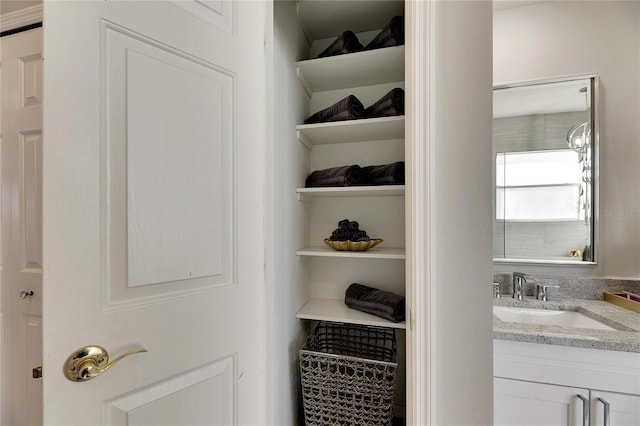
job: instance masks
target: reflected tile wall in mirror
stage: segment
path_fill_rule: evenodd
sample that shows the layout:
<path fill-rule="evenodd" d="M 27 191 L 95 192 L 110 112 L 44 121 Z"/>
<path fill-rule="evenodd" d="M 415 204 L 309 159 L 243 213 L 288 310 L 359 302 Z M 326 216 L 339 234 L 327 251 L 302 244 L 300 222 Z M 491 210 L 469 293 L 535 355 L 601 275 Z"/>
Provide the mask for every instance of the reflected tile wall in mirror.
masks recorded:
<path fill-rule="evenodd" d="M 494 87 L 494 129 L 493 133 L 494 177 L 493 209 L 494 213 L 494 260 L 524 260 L 539 263 L 577 262 L 594 263 L 594 214 L 595 209 L 593 173 L 594 157 L 597 146 L 597 134 L 595 110 L 596 76 L 587 77 L 579 77 Z"/>

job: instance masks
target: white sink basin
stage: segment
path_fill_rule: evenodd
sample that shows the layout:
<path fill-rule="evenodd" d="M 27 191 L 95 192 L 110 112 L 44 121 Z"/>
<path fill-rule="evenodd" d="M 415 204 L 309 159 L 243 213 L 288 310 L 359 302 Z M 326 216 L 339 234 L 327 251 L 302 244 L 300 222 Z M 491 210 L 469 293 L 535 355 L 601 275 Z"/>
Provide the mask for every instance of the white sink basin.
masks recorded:
<path fill-rule="evenodd" d="M 547 310 L 537 309 L 494 306 L 493 313 L 502 321 L 528 324 L 553 325 L 567 327 L 606 330 L 615 330 L 615 329 L 596 320 L 577 312 L 571 311 Z"/>

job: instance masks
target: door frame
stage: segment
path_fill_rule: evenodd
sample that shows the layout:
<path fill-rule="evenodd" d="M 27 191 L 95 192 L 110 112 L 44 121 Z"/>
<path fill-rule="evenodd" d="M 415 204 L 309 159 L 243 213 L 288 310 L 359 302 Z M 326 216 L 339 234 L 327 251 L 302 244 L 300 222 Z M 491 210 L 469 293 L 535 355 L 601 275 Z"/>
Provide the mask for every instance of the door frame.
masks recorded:
<path fill-rule="evenodd" d="M 407 328 L 406 333 L 406 369 L 412 373 L 406 375 L 406 424 L 430 424 L 431 416 L 430 385 L 431 369 L 431 331 L 430 302 L 433 289 L 430 278 L 431 258 L 430 215 L 424 213 L 429 211 L 430 187 L 429 183 L 430 170 L 429 154 L 431 149 L 429 96 L 430 70 L 432 39 L 434 31 L 430 21 L 432 2 L 406 1 L 405 6 L 405 85 L 406 118 L 405 131 L 405 166 L 406 174 L 405 215 L 406 271 Z"/>

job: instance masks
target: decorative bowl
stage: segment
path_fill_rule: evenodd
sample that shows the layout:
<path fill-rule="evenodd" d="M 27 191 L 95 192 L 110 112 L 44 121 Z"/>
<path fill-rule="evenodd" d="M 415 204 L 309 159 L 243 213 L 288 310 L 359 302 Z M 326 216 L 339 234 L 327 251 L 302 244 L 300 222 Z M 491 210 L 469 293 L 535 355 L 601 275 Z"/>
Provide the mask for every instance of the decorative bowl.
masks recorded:
<path fill-rule="evenodd" d="M 348 241 L 333 241 L 329 239 L 324 239 L 325 244 L 334 249 L 340 251 L 365 251 L 383 242 L 383 239 L 370 239 L 369 241 L 355 242 L 347 240 Z"/>

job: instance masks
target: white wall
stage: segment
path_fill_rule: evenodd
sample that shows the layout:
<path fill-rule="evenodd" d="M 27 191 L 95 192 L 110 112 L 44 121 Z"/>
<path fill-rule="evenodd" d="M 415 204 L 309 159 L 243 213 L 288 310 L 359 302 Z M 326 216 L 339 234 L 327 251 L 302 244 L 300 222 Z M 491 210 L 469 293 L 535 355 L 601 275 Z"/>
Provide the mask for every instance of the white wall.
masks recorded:
<path fill-rule="evenodd" d="M 491 53 L 492 47 L 491 2 L 475 1 L 434 2 L 432 19 L 430 81 L 429 154 L 429 211 L 424 212 L 430 225 L 430 259 L 431 355 L 431 382 L 430 399 L 432 406 L 431 425 L 492 425 L 492 347 L 491 280 L 492 268 L 491 237 L 492 233 L 491 204 L 492 74 Z"/>
<path fill-rule="evenodd" d="M 308 229 L 306 203 L 299 202 L 293 194 L 308 173 L 309 166 L 308 151 L 296 138 L 294 129 L 297 123 L 303 122 L 308 108 L 308 100 L 295 72 L 294 63 L 304 58 L 309 48 L 296 18 L 295 1 L 274 1 L 273 46 L 272 111 L 273 140 L 268 139 L 271 145 L 267 150 L 266 210 L 270 216 L 266 218 L 267 226 L 267 322 L 266 326 L 268 359 L 267 366 L 268 393 L 267 398 L 268 420 L 270 425 L 297 425 L 298 405 L 302 403 L 297 394 L 296 379 L 298 375 L 298 352 L 306 337 L 302 322 L 295 320 L 295 314 L 309 297 L 308 278 L 304 260 L 297 258 L 294 253 L 299 248 L 308 245 L 308 232 L 301 231 Z"/>
<path fill-rule="evenodd" d="M 496 265 L 495 272 L 508 272 L 516 269 L 531 273 L 539 273 L 605 277 L 640 278 L 640 2 L 594 1 L 553 1 L 494 11 L 494 84 L 575 74 L 598 73 L 600 77 L 600 154 L 599 257 L 597 267 L 520 266 Z"/>

